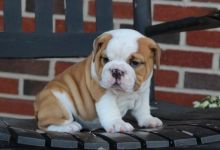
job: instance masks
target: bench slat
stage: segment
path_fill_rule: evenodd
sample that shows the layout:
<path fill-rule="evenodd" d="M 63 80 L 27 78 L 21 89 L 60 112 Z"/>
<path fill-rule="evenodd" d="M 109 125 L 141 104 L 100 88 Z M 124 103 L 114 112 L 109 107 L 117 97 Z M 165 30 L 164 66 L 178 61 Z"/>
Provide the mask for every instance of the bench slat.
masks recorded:
<path fill-rule="evenodd" d="M 135 29 L 143 34 L 145 33 L 145 28 L 151 25 L 152 21 L 151 16 L 151 1 L 149 0 L 133 0 L 134 16 L 134 29 Z"/>
<path fill-rule="evenodd" d="M 36 25 L 36 32 L 42 32 L 46 33 L 47 32 L 51 32 L 53 31 L 52 14 L 52 0 L 35 0 L 35 9 Z"/>
<path fill-rule="evenodd" d="M 113 28 L 113 24 L 112 9 L 112 0 L 96 0 L 96 30 L 99 31 L 103 31 L 101 32 L 105 31 L 110 30 Z"/>
<path fill-rule="evenodd" d="M 104 132 L 100 133 L 96 133 L 98 137 L 99 136 L 101 137 L 110 143 L 111 147 L 111 149 L 141 149 L 141 143 L 136 139 L 132 137 L 122 133 L 109 133 Z"/>
<path fill-rule="evenodd" d="M 184 125 L 181 125 L 177 126 L 171 126 L 174 128 L 179 130 L 184 133 L 188 133 L 187 134 L 195 136 L 199 141 L 202 144 L 204 144 L 216 142 L 220 142 L 220 133 L 218 133 L 212 130 L 205 128 L 200 127 L 198 126 Z"/>
<path fill-rule="evenodd" d="M 184 145 L 185 146 L 193 145 L 197 145 L 197 142 L 195 137 L 191 136 L 181 132 L 174 129 L 165 127 L 165 128 L 162 129 L 164 130 L 155 131 L 151 131 L 151 132 L 159 135 L 165 137 L 170 140 L 171 144 L 172 145 L 176 147 L 180 147 Z M 146 129 L 141 129 L 141 131 L 149 131 Z"/>
<path fill-rule="evenodd" d="M 35 131 L 36 127 L 30 130 L 26 128 L 28 124 L 32 124 L 36 121 L 34 119 L 30 119 L 0 118 L 0 148 L 13 148 L 18 146 L 22 148 L 27 147 L 30 149 L 37 148 L 43 148 L 79 149 L 96 149 L 100 148 L 107 149 L 144 149 L 148 148 L 153 149 L 165 149 L 177 147 L 182 148 L 193 146 L 195 148 L 203 146 L 209 144 L 211 150 L 215 145 L 219 146 L 220 142 L 220 134 L 213 125 L 216 124 L 218 127 L 219 121 L 215 120 L 191 121 L 186 121 L 185 124 L 171 123 L 170 121 L 166 122 L 164 127 L 160 129 L 151 129 L 137 128 L 134 132 L 126 133 L 107 133 L 102 129 L 97 130 L 90 132 L 86 130 L 81 132 L 77 132 L 71 135 L 72 134 L 53 132 L 39 133 Z M 208 127 L 209 126 L 213 127 L 213 130 Z M 19 124 L 19 128 L 15 125 Z"/>
<path fill-rule="evenodd" d="M 83 1 L 81 0 L 66 0 L 66 21 L 67 31 L 70 32 L 82 32 L 83 30 Z"/>
<path fill-rule="evenodd" d="M 4 122 L 0 120 L 0 148 L 6 147 L 9 146 L 11 137 L 11 135 L 7 128 L 7 127 L 4 123 Z"/>
<path fill-rule="evenodd" d="M 22 21 L 21 16 L 21 1 L 19 0 L 5 0 L 4 3 L 4 31 L 7 32 L 20 32 L 21 30 Z"/>
<path fill-rule="evenodd" d="M 19 128 L 10 127 L 11 132 L 14 140 L 13 141 L 18 145 L 27 145 L 35 147 L 45 147 L 46 142 L 44 137 L 39 133 L 32 130 L 23 129 Z"/>
<path fill-rule="evenodd" d="M 73 134 L 76 138 L 83 142 L 82 145 L 83 145 L 83 149 L 88 149 L 86 150 L 93 149 L 97 149 L 102 148 L 106 150 L 111 148 L 110 147 L 108 143 L 109 142 L 107 142 L 101 138 L 95 135 L 94 133 L 90 132 L 75 132 L 77 133 Z"/>
<path fill-rule="evenodd" d="M 138 139 L 142 142 L 142 148 L 162 148 L 169 147 L 169 140 L 163 137 L 156 134 L 151 133 L 149 132 L 145 132 L 137 130 L 137 131 L 132 132 L 130 133 L 126 133 L 129 135 Z"/>
<path fill-rule="evenodd" d="M 72 149 L 81 148 L 77 146 L 79 146 L 79 141 L 75 139 L 72 135 L 66 133 L 54 132 L 47 132 L 45 135 L 47 142 L 47 146 L 51 147 L 52 148 L 57 148 L 68 149 Z"/>
<path fill-rule="evenodd" d="M 0 36 L 0 41 L 1 49 L 0 58 L 30 58 L 61 57 L 82 57 L 87 56 L 91 53 L 93 40 L 100 34 L 98 33 L 84 33 L 76 34 L 78 33 L 73 34 L 63 33 L 50 33 L 46 34 L 34 33 L 1 33 Z M 84 43 L 82 45 L 82 42 L 86 42 Z"/>

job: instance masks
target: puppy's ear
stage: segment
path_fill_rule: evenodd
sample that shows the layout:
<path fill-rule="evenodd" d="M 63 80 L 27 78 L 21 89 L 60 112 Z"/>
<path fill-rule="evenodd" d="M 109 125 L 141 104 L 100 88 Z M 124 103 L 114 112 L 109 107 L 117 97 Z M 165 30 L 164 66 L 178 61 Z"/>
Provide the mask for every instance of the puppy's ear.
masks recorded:
<path fill-rule="evenodd" d="M 147 44 L 149 49 L 151 50 L 154 63 L 155 65 L 156 63 L 156 68 L 158 69 L 160 68 L 160 64 L 161 50 L 159 46 L 153 39 L 146 37 L 142 38 L 145 39 L 146 44 Z"/>
<path fill-rule="evenodd" d="M 152 50 L 154 61 L 154 65 L 155 63 L 158 70 L 160 67 L 160 61 L 161 53 L 161 49 L 158 44 L 155 44 L 157 43 L 152 40 L 152 44 L 150 46 L 151 52 Z"/>
<path fill-rule="evenodd" d="M 100 49 L 105 48 L 106 48 L 108 42 L 112 37 L 113 36 L 107 33 L 104 33 L 102 34 L 96 38 L 93 42 L 93 61 L 95 61 L 95 57 L 99 51 Z"/>

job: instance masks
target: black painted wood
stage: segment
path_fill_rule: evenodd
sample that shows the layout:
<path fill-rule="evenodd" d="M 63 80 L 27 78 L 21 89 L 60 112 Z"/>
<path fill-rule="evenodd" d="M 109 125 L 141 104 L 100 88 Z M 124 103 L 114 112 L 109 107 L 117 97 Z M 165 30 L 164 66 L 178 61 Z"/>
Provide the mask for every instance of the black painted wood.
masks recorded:
<path fill-rule="evenodd" d="M 96 0 L 96 30 L 102 32 L 113 29 L 113 25 L 112 8 L 112 0 Z"/>
<path fill-rule="evenodd" d="M 113 149 L 139 149 L 141 148 L 141 144 L 137 139 L 133 138 L 132 137 L 125 134 L 119 133 L 107 133 L 103 132 L 105 133 L 97 133 L 96 135 L 101 137 L 106 140 L 110 143 L 110 148 Z"/>
<path fill-rule="evenodd" d="M 10 131 L 12 134 L 12 136 L 14 140 L 17 145 L 21 145 L 37 147 L 43 147 L 47 146 L 45 144 L 46 142 L 44 137 L 39 133 L 35 131 L 26 129 L 23 128 L 23 129 L 20 128 L 10 127 Z"/>
<path fill-rule="evenodd" d="M 0 41 L 1 49 L 0 58 L 32 58 L 65 57 L 83 57 L 88 56 L 91 52 L 93 48 L 92 49 L 93 40 L 100 34 L 98 33 L 87 33 L 81 34 L 77 33 L 73 34 L 63 33 L 47 33 L 49 34 L 41 33 L 1 33 L 0 36 Z"/>
<path fill-rule="evenodd" d="M 52 15 L 52 4 L 53 0 L 35 0 L 35 10 L 36 26 L 36 32 L 44 32 L 45 34 L 49 32 L 52 32 L 53 28 Z"/>
<path fill-rule="evenodd" d="M 163 121 L 167 125 L 163 128 L 159 129 L 137 129 L 133 132 L 129 133 L 106 133 L 101 130 L 90 132 L 82 131 L 84 132 L 78 132 L 72 135 L 66 133 L 50 132 L 45 133 L 41 134 L 36 132 L 35 128 L 30 130 L 25 124 L 33 126 L 35 120 L 31 119 L 26 119 L 0 118 L 0 139 L 0 148 L 14 148 L 18 146 L 21 148 L 36 149 L 57 149 L 55 148 L 64 149 L 96 149 L 100 148 L 107 149 L 161 149 L 159 150 L 175 149 L 175 148 L 187 150 L 195 148 L 207 148 L 207 144 L 209 144 L 208 147 L 210 149 L 220 146 L 220 141 L 219 132 L 211 129 L 207 126 L 213 127 L 214 124 L 219 125 L 219 120 L 204 120 L 179 121 Z M 17 123 L 20 127 L 16 127 Z M 9 125 L 10 133 L 8 127 Z"/>
<path fill-rule="evenodd" d="M 172 33 L 186 31 L 190 31 L 207 29 L 220 27 L 220 10 L 206 16 L 198 17 L 190 17 L 179 20 L 172 21 L 148 27 L 146 27 L 146 31 L 145 34 L 149 36 L 159 35 L 168 33 Z"/>
<path fill-rule="evenodd" d="M 110 149 L 110 146 L 107 141 L 104 140 L 98 136 L 97 137 L 94 133 L 90 132 L 78 132 L 74 134 L 73 135 L 82 142 L 83 148 L 84 149 L 88 149 L 86 150 L 93 149 L 103 149 L 107 150 Z"/>
<path fill-rule="evenodd" d="M 209 121 L 205 123 L 200 123 L 199 126 L 210 129 L 211 130 L 213 130 L 219 133 L 220 133 L 220 121 Z"/>
<path fill-rule="evenodd" d="M 66 12 L 65 10 L 66 16 L 66 21 L 67 31 L 70 32 L 83 32 L 83 1 L 81 0 L 66 0 Z"/>
<path fill-rule="evenodd" d="M 47 133 L 43 135 L 46 137 L 46 143 L 48 147 L 53 148 L 71 149 L 75 149 L 80 148 L 79 145 L 79 141 L 75 139 L 72 135 L 66 133 L 54 132 L 47 132 Z"/>
<path fill-rule="evenodd" d="M 204 144 L 216 142 L 220 142 L 220 133 L 218 133 L 212 130 L 205 128 L 200 127 L 198 126 L 182 125 L 183 126 L 179 125 L 181 126 L 173 126 L 173 128 L 177 129 L 186 134 L 196 137 L 199 143 Z"/>
<path fill-rule="evenodd" d="M 171 128 L 166 128 L 166 127 L 158 131 L 152 131 L 152 132 L 161 136 L 165 137 L 170 140 L 172 146 L 179 147 L 186 146 L 197 145 L 197 142 L 195 137 L 191 136 L 176 130 Z M 146 129 L 141 129 L 141 131 L 149 131 Z"/>
<path fill-rule="evenodd" d="M 4 122 L 0 120 L 0 148 L 8 147 L 10 143 L 11 135 L 7 127 L 4 123 Z"/>
<path fill-rule="evenodd" d="M 153 133 L 149 132 L 144 132 L 140 130 L 135 131 L 130 133 L 126 133 L 129 135 L 135 138 L 136 138 L 141 141 L 142 145 L 142 148 L 165 148 L 170 146 L 169 144 L 169 140 L 163 137 Z"/>
<path fill-rule="evenodd" d="M 22 27 L 21 10 L 21 1 L 19 0 L 4 0 L 4 11 L 3 9 L 4 13 L 3 12 L 4 16 L 4 32 L 20 32 L 22 30 L 21 25 Z"/>
<path fill-rule="evenodd" d="M 26 119 L 14 118 L 0 117 L 0 120 L 1 118 L 6 126 L 11 127 L 21 128 L 25 127 L 25 129 L 34 130 L 37 128 L 37 121 L 34 119 Z"/>
<path fill-rule="evenodd" d="M 147 27 L 151 26 L 152 22 L 151 15 L 151 0 L 133 0 L 133 7 L 135 11 L 134 12 L 134 29 L 135 29 L 143 34 L 145 34 L 146 27 Z"/>

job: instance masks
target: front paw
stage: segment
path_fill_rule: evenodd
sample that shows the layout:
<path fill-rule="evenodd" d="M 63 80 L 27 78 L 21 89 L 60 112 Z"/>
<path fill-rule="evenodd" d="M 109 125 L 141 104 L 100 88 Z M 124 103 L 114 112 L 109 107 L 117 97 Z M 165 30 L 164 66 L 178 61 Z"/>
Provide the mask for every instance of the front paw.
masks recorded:
<path fill-rule="evenodd" d="M 155 117 L 150 117 L 143 122 L 144 123 L 139 124 L 139 126 L 144 127 L 153 128 L 162 127 L 163 123 L 162 122 L 159 118 Z"/>
<path fill-rule="evenodd" d="M 106 125 L 103 125 L 104 129 L 108 132 L 112 133 L 119 132 L 130 132 L 134 130 L 134 128 L 131 124 L 126 122 L 121 119 L 119 119 L 106 123 Z"/>
<path fill-rule="evenodd" d="M 48 126 L 47 131 L 54 131 L 59 132 L 74 133 L 79 131 L 83 128 L 82 127 L 78 122 L 72 122 L 72 123 L 60 125 L 52 125 Z"/>

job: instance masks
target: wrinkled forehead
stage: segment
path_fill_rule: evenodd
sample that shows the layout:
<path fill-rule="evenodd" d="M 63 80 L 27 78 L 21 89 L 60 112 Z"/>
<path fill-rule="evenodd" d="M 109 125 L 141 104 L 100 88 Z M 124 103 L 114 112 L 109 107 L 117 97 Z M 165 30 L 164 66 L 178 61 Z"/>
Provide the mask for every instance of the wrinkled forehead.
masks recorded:
<path fill-rule="evenodd" d="M 121 59 L 125 60 L 133 53 L 137 52 L 138 50 L 138 39 L 144 36 L 142 36 L 142 35 L 137 32 L 131 32 L 124 30 L 126 31 L 116 32 L 110 32 L 111 36 L 112 34 L 112 38 L 109 42 L 106 48 L 106 54 L 109 58 L 113 60 L 116 59 Z"/>

